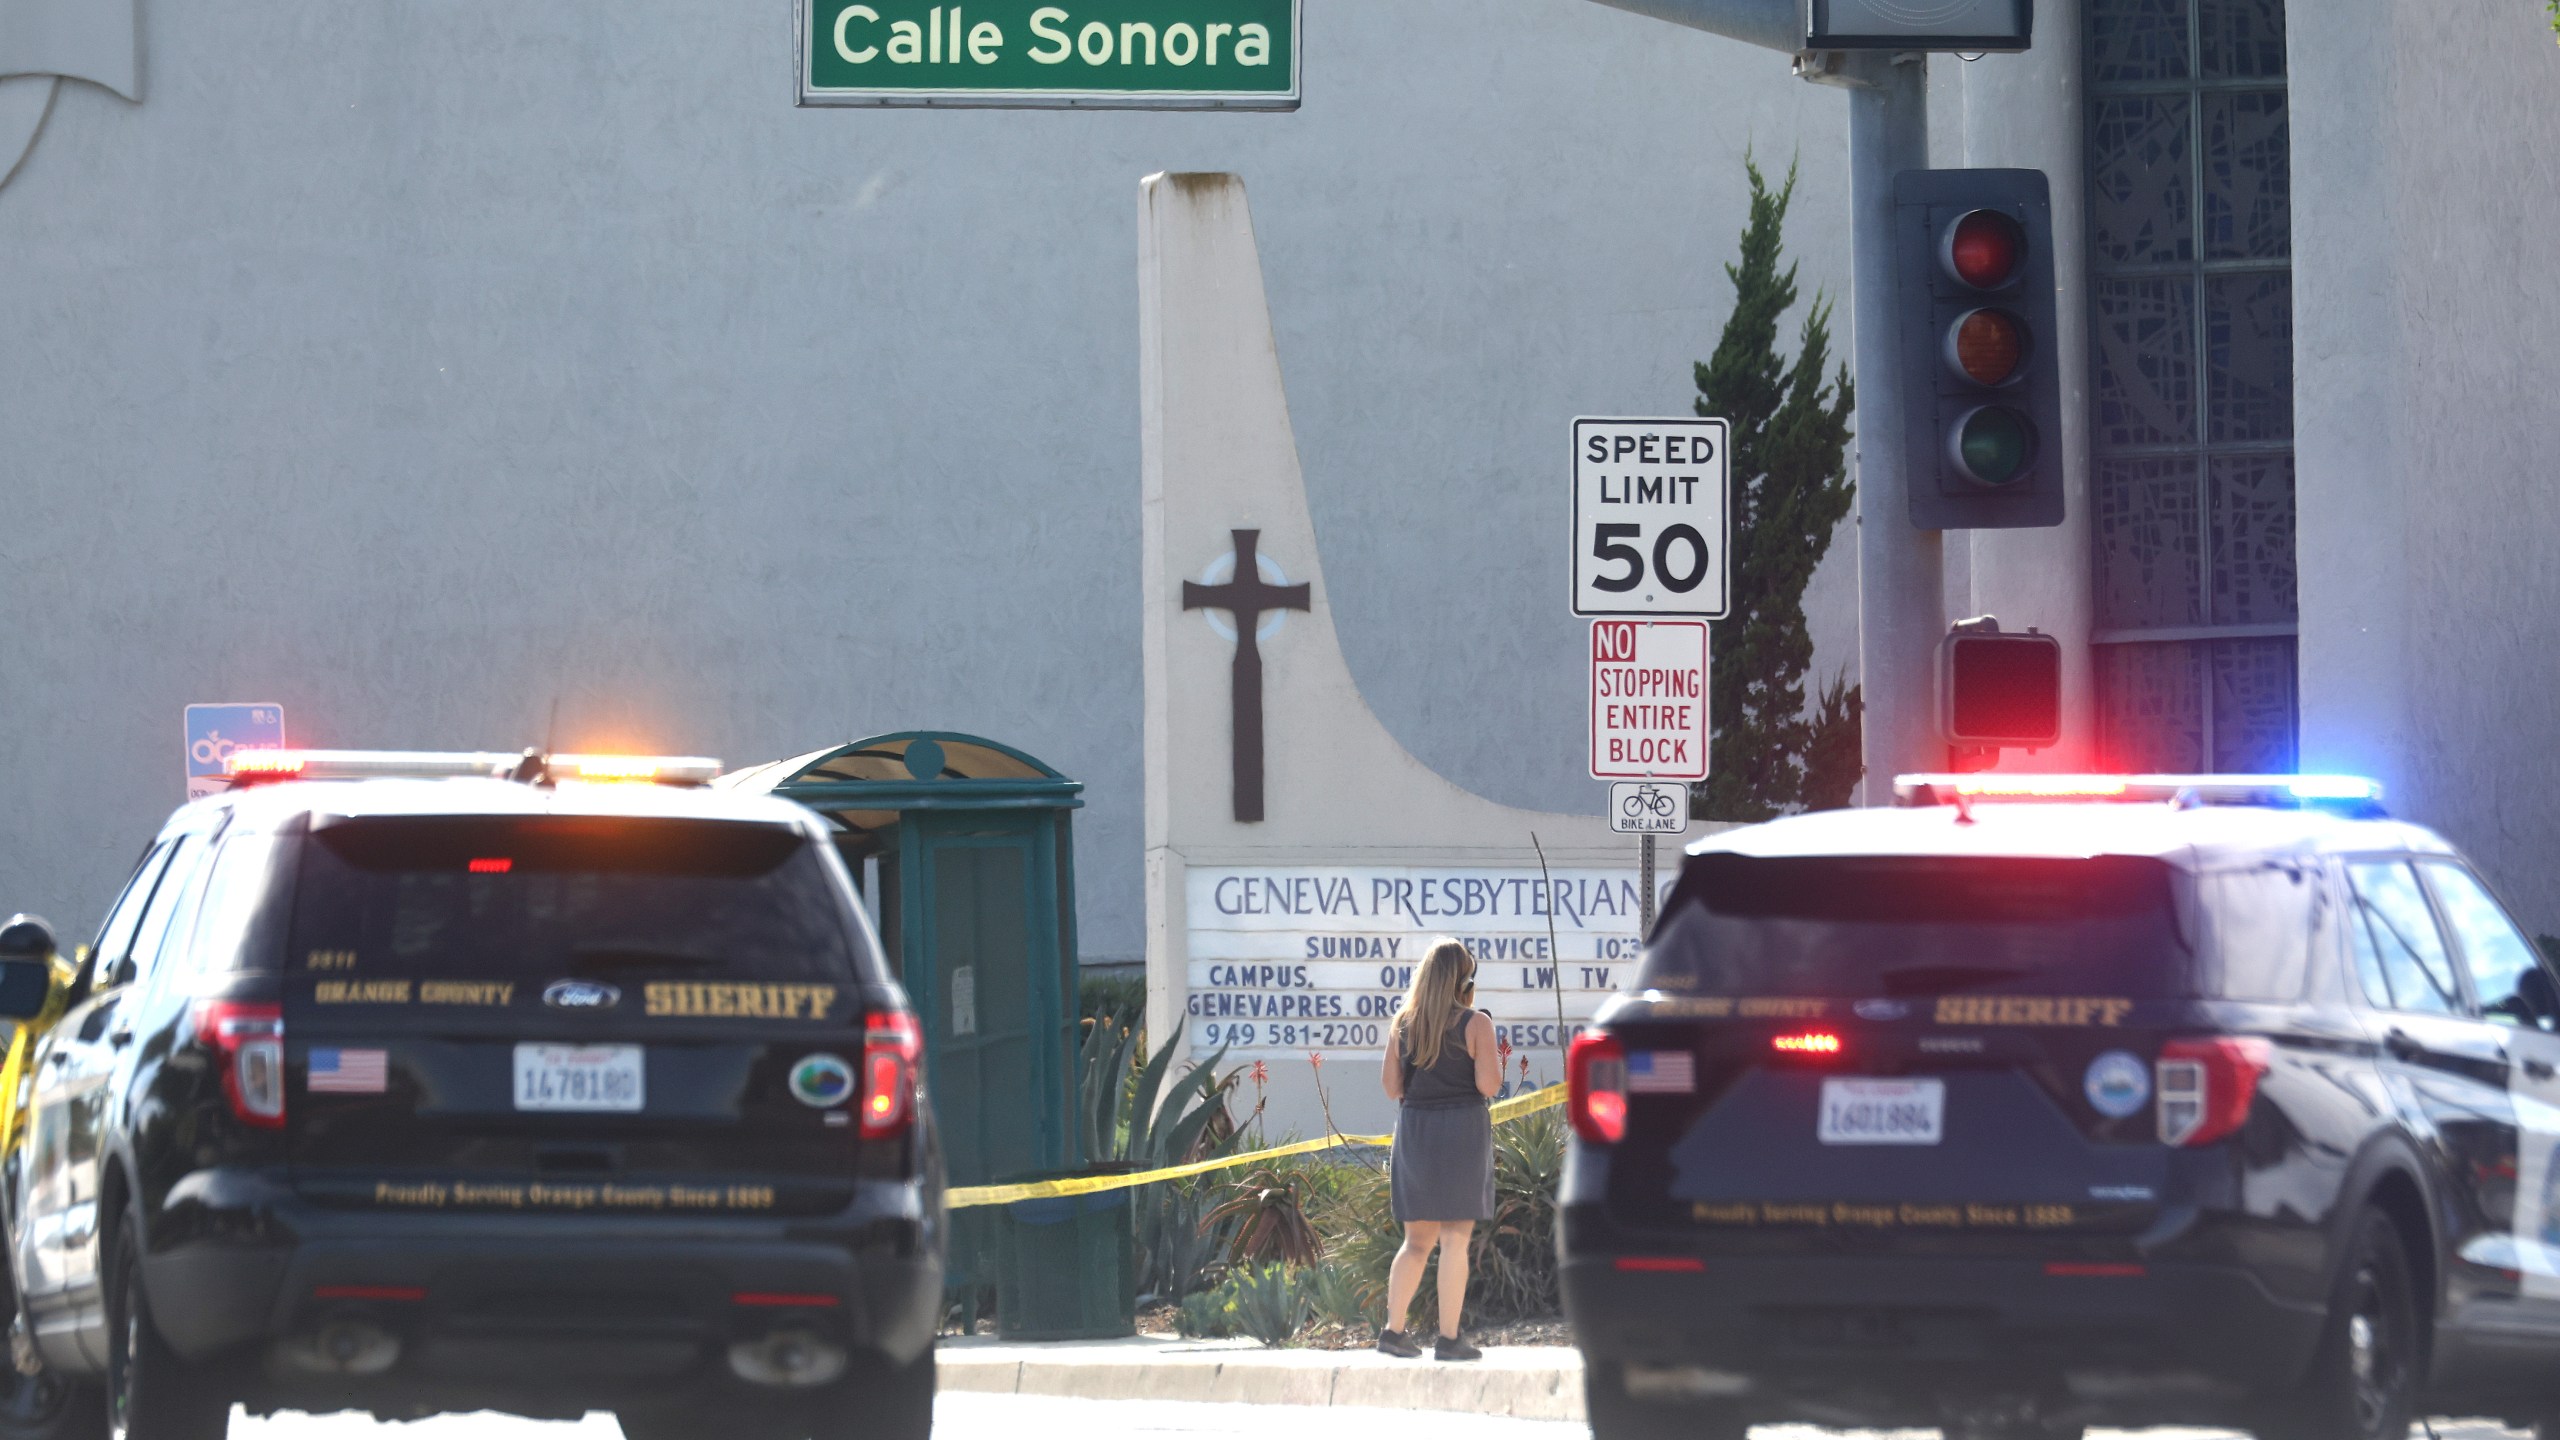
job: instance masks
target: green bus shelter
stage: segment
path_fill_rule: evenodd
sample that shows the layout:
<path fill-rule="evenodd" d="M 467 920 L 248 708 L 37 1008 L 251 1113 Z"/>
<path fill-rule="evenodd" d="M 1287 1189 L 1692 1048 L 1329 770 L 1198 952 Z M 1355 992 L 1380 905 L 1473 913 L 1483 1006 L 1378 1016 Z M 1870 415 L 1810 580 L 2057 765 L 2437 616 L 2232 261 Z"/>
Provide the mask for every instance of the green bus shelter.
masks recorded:
<path fill-rule="evenodd" d="M 718 784 L 788 797 L 833 819 L 838 847 L 865 888 L 890 959 L 924 1022 L 929 1092 L 953 1185 L 996 1183 L 1082 1164 L 1075 1114 L 1078 1011 L 1071 818 L 1084 787 L 1024 752 L 981 737 L 906 731 L 733 772 Z"/>

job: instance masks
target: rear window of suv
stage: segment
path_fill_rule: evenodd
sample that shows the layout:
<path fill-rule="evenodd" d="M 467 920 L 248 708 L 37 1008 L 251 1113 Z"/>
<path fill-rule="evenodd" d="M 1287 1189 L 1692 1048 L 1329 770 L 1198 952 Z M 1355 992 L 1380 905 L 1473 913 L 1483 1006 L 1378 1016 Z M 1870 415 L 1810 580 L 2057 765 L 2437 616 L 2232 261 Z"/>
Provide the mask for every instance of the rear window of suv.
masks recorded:
<path fill-rule="evenodd" d="M 2080 859 L 1895 857 L 1760 858 L 1711 853 L 1689 860 L 1639 972 L 1638 986 L 1680 993 L 1846 998 L 1991 993 L 2169 998 L 2192 994 L 2198 966 L 2181 920 L 2173 869 L 2139 856 Z"/>
<path fill-rule="evenodd" d="M 841 885 L 816 844 L 788 825 L 668 818 L 514 817 L 355 818 L 316 828 L 304 849 L 291 944 L 307 966 L 404 977 L 582 977 L 608 981 L 722 979 L 858 981 L 867 974 Z"/>

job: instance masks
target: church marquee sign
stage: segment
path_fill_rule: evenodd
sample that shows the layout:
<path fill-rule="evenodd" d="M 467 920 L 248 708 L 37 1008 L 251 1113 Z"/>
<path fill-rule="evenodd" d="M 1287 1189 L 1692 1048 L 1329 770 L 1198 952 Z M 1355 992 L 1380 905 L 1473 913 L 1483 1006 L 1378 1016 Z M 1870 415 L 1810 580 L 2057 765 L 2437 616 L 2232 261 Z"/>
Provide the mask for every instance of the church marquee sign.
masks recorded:
<path fill-rule="evenodd" d="M 1438 937 L 1461 939 L 1478 961 L 1476 1005 L 1490 1012 L 1502 1047 L 1531 1062 L 1528 1074 L 1542 1082 L 1561 1078 L 1561 1050 L 1572 1033 L 1633 978 L 1639 954 L 1637 876 L 1631 871 L 1452 866 L 1318 865 L 1188 868 L 1185 875 L 1188 1038 L 1194 1057 L 1225 1050 L 1231 1059 L 1375 1058 L 1416 966 Z"/>
<path fill-rule="evenodd" d="M 799 0 L 798 102 L 803 105 L 1036 108 L 1296 110 L 1301 94 L 1301 0 L 972 0 L 935 4 L 920 0 Z"/>

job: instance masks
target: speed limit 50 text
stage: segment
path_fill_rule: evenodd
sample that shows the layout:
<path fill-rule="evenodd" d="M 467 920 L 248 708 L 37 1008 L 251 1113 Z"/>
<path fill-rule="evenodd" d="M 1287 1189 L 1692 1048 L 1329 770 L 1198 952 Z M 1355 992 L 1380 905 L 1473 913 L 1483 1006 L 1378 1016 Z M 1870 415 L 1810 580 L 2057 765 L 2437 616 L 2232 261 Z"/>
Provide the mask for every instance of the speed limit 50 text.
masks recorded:
<path fill-rule="evenodd" d="M 1720 619 L 1729 607 L 1727 553 L 1729 548 L 1727 426 L 1717 419 L 1583 419 L 1574 422 L 1573 610 L 1582 616 L 1677 616 Z"/>

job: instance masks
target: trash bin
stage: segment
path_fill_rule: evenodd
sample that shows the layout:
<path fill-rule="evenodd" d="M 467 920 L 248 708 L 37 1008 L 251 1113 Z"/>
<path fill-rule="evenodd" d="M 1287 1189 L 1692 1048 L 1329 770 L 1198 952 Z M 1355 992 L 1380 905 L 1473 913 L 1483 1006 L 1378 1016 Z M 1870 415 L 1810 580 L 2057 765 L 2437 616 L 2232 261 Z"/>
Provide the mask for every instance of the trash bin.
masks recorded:
<path fill-rule="evenodd" d="M 1110 1339 L 1135 1334 L 1136 1262 L 1131 1189 L 1019 1201 L 1003 1207 L 996 1242 L 997 1329 L 1008 1340 Z"/>

